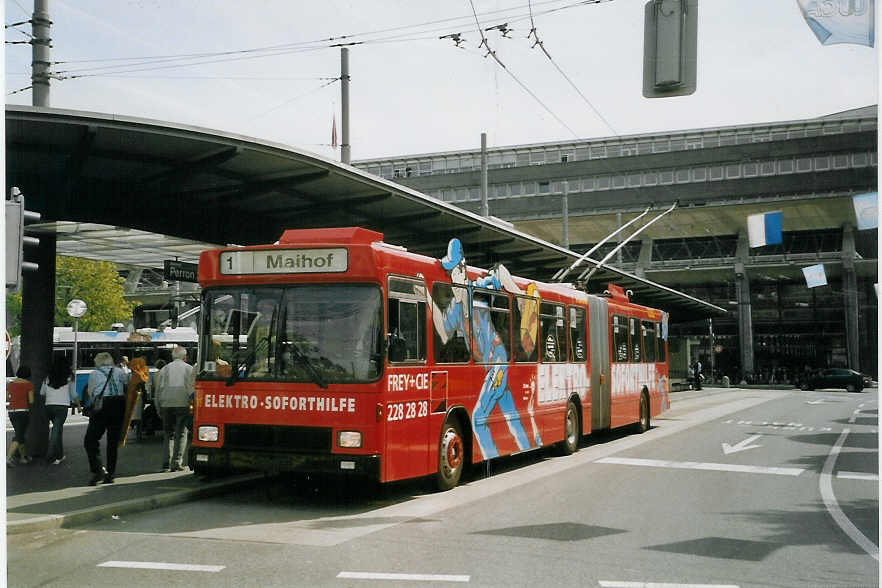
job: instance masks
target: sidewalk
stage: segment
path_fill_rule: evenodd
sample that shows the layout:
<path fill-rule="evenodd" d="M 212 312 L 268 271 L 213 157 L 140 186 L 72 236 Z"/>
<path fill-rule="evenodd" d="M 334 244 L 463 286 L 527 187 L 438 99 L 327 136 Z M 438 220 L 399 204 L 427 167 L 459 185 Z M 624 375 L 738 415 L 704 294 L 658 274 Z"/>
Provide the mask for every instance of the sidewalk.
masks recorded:
<path fill-rule="evenodd" d="M 114 484 L 89 485 L 90 473 L 83 443 L 86 427 L 83 417 L 70 417 L 64 429 L 64 445 L 67 458 L 59 465 L 47 465 L 44 458 L 36 458 L 29 464 L 6 468 L 6 496 L 7 534 L 23 533 L 65 526 L 73 526 L 124 514 L 159 508 L 229 491 L 260 478 L 262 474 L 252 474 L 207 481 L 194 475 L 186 466 L 180 472 L 161 472 L 162 458 L 161 432 L 137 442 L 131 430 L 129 441 L 120 449 Z M 105 442 L 102 438 L 101 451 L 105 457 Z M 13 434 L 7 430 L 7 445 Z"/>

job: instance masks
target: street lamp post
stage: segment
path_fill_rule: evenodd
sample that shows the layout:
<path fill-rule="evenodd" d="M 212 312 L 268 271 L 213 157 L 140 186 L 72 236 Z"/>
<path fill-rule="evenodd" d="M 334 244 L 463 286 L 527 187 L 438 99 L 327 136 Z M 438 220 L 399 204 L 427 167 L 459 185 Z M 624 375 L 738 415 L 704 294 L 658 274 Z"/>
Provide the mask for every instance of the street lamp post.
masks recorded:
<path fill-rule="evenodd" d="M 76 378 L 78 358 L 78 324 L 79 318 L 83 316 L 87 310 L 87 306 L 85 302 L 79 299 L 72 299 L 67 306 L 67 312 L 70 317 L 74 318 L 74 333 L 73 356 L 73 365 L 72 367 L 74 383 L 74 388 L 75 392 L 78 392 L 76 386 Z"/>

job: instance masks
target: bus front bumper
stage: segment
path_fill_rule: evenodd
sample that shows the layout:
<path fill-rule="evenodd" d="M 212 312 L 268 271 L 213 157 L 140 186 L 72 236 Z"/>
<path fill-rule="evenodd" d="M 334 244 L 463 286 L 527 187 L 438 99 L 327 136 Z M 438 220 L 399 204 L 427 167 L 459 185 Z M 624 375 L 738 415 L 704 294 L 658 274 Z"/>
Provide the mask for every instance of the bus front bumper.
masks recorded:
<path fill-rule="evenodd" d="M 379 455 L 311 454 L 276 453 L 266 451 L 230 450 L 192 446 L 190 450 L 189 464 L 196 473 L 247 471 L 261 471 L 271 473 L 291 472 L 359 475 L 379 480 L 380 460 Z"/>

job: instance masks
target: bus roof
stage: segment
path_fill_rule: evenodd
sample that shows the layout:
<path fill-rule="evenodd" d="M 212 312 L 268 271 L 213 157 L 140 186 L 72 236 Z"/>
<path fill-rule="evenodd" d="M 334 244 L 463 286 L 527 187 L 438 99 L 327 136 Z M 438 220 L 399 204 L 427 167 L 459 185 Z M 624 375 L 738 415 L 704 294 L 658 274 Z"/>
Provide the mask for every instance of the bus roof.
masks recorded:
<path fill-rule="evenodd" d="M 108 331 L 86 332 L 81 331 L 76 334 L 77 343 L 91 343 L 96 342 L 113 344 L 130 343 L 151 343 L 164 344 L 197 342 L 197 333 L 195 329 L 187 327 L 174 328 L 161 331 L 154 329 L 139 329 L 133 332 L 121 331 Z M 74 331 L 68 327 L 54 327 L 53 343 L 72 343 L 74 339 Z"/>

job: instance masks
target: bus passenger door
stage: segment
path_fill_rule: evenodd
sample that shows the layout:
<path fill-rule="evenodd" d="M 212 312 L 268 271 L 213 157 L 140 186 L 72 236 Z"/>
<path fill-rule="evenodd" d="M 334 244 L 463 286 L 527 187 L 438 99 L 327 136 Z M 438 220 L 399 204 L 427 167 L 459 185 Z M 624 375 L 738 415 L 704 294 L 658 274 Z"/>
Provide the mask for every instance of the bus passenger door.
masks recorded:
<path fill-rule="evenodd" d="M 589 297 L 590 367 L 590 380 L 592 399 L 591 430 L 607 429 L 610 425 L 610 384 L 609 323 L 608 306 L 607 301 L 601 298 Z"/>
<path fill-rule="evenodd" d="M 385 378 L 385 446 L 383 452 L 384 480 L 388 481 L 421 476 L 427 474 L 430 453 L 434 443 L 429 437 L 431 407 L 430 403 L 431 383 L 430 369 L 427 364 L 427 315 L 425 286 L 421 280 L 391 275 L 388 280 L 388 336 L 387 354 L 388 366 Z"/>

